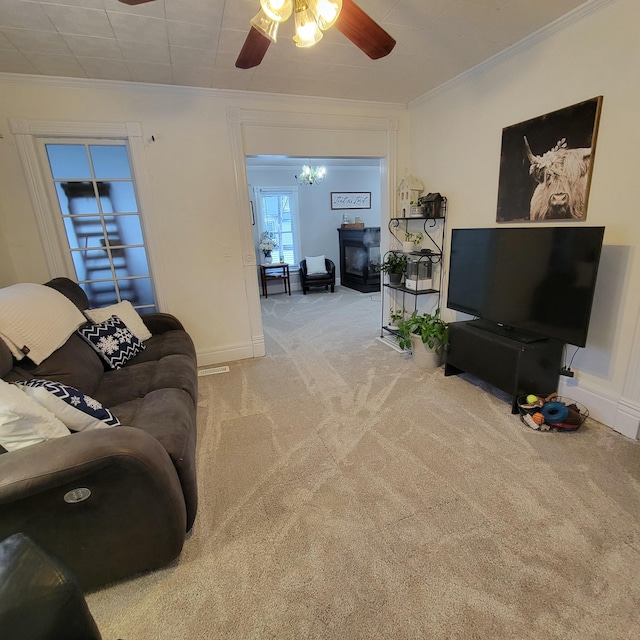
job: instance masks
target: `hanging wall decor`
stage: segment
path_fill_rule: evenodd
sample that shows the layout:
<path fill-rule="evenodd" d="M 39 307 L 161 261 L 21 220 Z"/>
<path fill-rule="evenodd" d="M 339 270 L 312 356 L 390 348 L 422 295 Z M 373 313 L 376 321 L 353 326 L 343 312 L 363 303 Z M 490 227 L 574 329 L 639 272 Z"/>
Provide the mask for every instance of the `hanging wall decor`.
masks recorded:
<path fill-rule="evenodd" d="M 602 95 L 588 100 L 503 129 L 496 222 L 541 222 L 557 220 L 574 221 L 585 220 L 602 102 Z"/>
<path fill-rule="evenodd" d="M 371 192 L 331 192 L 331 210 L 344 209 L 371 209 Z"/>

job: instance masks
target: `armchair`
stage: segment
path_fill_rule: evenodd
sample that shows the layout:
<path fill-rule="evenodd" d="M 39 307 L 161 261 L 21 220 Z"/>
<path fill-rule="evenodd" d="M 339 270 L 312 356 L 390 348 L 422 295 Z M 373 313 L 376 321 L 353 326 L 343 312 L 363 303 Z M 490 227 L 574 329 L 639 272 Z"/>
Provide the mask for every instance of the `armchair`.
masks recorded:
<path fill-rule="evenodd" d="M 335 292 L 335 265 L 333 261 L 325 257 L 325 261 L 326 273 L 308 273 L 307 264 L 307 259 L 300 260 L 300 279 L 303 293 L 305 296 L 310 287 L 315 287 L 324 286 L 328 291 L 329 285 L 331 288 L 331 292 Z"/>
<path fill-rule="evenodd" d="M 64 565 L 22 533 L 17 533 L 0 542 L 0 639 L 53 640 L 63 638 L 67 640 L 101 640 L 101 635 L 91 614 L 76 576 Z"/>

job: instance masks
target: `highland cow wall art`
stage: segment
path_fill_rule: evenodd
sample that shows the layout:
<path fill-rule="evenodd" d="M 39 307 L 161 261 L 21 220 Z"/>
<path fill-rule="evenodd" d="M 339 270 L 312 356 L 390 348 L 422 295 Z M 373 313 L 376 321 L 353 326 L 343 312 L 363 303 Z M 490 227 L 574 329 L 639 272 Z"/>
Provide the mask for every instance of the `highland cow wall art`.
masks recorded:
<path fill-rule="evenodd" d="M 593 168 L 597 133 L 602 101 L 602 95 L 591 99 L 503 129 L 497 211 L 497 222 L 522 222 L 579 221 L 586 219 L 588 198 Z"/>

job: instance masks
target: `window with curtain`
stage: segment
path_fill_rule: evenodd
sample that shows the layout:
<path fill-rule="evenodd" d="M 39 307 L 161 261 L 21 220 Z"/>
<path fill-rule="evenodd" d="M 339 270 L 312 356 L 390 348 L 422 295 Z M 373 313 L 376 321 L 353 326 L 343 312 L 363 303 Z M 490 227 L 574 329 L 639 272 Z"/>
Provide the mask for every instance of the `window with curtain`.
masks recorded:
<path fill-rule="evenodd" d="M 297 206 L 297 191 L 290 189 L 279 189 L 257 188 L 256 194 L 260 212 L 258 224 L 260 234 L 265 231 L 273 233 L 279 246 L 273 252 L 275 258 L 280 258 L 292 265 L 299 263 L 299 239 L 297 234 L 299 233 Z"/>

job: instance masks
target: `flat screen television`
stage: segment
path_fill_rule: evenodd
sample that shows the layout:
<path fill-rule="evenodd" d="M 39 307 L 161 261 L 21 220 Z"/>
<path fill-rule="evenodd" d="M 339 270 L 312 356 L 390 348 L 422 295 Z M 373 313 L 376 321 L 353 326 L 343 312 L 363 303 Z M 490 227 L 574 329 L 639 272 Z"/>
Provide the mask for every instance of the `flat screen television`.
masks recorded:
<path fill-rule="evenodd" d="M 572 345 L 585 347 L 605 227 L 545 227 L 530 228 L 480 228 L 454 229 L 452 233 L 449 268 L 447 307 L 477 317 L 479 326 L 524 342 L 553 338 Z"/>

